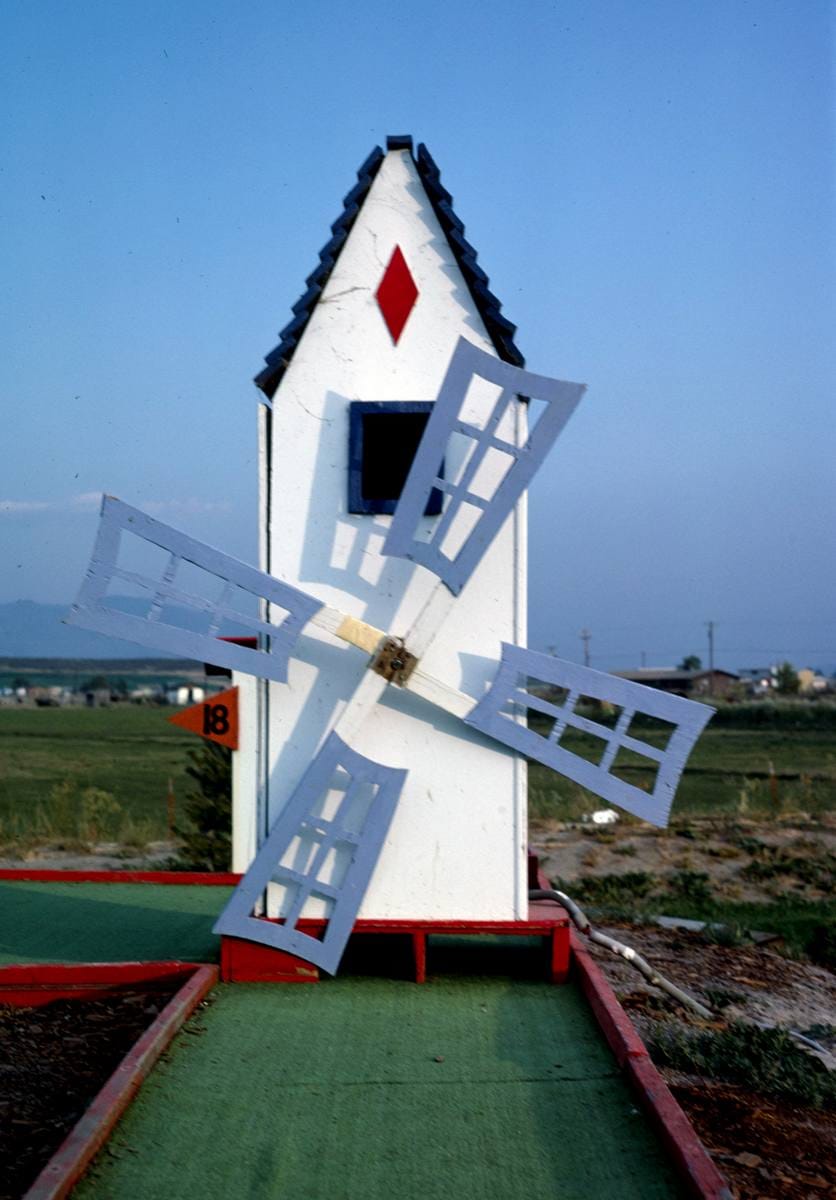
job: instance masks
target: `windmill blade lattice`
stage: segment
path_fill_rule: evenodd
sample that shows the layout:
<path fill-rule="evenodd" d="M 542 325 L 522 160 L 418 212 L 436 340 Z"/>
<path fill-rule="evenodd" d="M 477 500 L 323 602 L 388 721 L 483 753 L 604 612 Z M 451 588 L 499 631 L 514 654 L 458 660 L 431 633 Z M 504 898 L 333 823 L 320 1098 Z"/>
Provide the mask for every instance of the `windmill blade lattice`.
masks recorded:
<path fill-rule="evenodd" d="M 335 732 L 331 733 L 301 780 L 215 926 L 214 932 L 257 941 L 310 961 L 333 975 L 336 971 L 392 819 L 407 772 L 379 764 L 350 749 Z M 289 902 L 283 923 L 265 921 L 251 915 L 269 883 L 282 884 Z M 323 940 L 297 927 L 306 902 L 312 897 L 322 899 L 331 908 Z"/>
<path fill-rule="evenodd" d="M 437 575 L 454 595 L 458 595 L 552 446 L 583 395 L 586 386 L 540 376 L 510 365 L 460 337 L 401 495 L 382 552 L 387 555 L 404 557 L 419 563 Z M 548 403 L 522 448 L 501 431 L 515 400 L 522 395 Z M 470 386 L 476 377 L 501 388 L 483 427 L 462 418 Z M 461 475 L 453 481 L 444 478 L 443 463 L 450 457 L 450 442 L 458 436 L 467 440 L 467 456 Z M 428 541 L 418 536 L 429 500 L 438 490 L 445 495 L 443 511 Z"/>
<path fill-rule="evenodd" d="M 530 650 L 503 643 L 501 665 L 489 691 L 464 721 L 469 725 L 584 786 L 602 798 L 657 826 L 666 825 L 676 787 L 687 757 L 714 710 L 708 706 Z M 613 727 L 580 714 L 576 706 L 585 699 L 619 710 Z M 655 770 L 656 779 L 649 793 L 615 773 L 634 774 L 637 765 Z M 542 734 L 517 722 L 518 712 L 533 709 L 550 729 Z M 662 749 L 647 740 L 648 724 L 668 740 Z"/>
<path fill-rule="evenodd" d="M 308 595 L 153 518 L 114 497 L 104 496 L 100 524 L 88 573 L 66 622 L 103 634 L 133 641 L 145 646 L 282 682 L 287 678 L 288 663 L 302 628 L 323 606 Z M 131 537 L 168 551 L 168 558 L 159 579 L 118 565 L 124 539 Z M 127 584 L 148 594 L 149 607 L 146 616 L 131 615 L 108 605 L 108 590 L 113 582 Z M 238 590 L 268 602 L 271 614 L 282 611 L 287 615 L 276 625 L 242 613 L 233 605 Z M 206 582 L 216 588 L 216 599 L 209 599 L 178 585 L 178 571 L 187 562 L 205 572 Z M 265 649 L 253 649 L 218 639 L 219 631 L 226 620 L 261 636 Z M 165 619 L 172 609 L 182 617 L 184 610 L 201 617 L 205 632 L 198 632 Z"/>

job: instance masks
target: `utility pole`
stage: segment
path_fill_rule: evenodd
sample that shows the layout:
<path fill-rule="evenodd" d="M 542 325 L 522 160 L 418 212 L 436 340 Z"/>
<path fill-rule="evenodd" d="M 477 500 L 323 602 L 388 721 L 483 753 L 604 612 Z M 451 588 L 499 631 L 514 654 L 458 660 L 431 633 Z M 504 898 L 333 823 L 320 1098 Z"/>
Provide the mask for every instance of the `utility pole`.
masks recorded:
<path fill-rule="evenodd" d="M 591 638 L 591 632 L 585 628 L 580 631 L 579 636 L 583 643 L 584 647 L 584 667 L 590 667 L 589 643 Z"/>
<path fill-rule="evenodd" d="M 712 685 L 713 683 L 714 659 L 714 635 L 715 623 L 712 619 L 705 623 L 707 628 L 708 634 L 709 660 L 709 670 L 712 676 Z"/>
<path fill-rule="evenodd" d="M 641 652 L 641 667 L 645 669 L 646 663 L 646 653 L 643 649 Z"/>

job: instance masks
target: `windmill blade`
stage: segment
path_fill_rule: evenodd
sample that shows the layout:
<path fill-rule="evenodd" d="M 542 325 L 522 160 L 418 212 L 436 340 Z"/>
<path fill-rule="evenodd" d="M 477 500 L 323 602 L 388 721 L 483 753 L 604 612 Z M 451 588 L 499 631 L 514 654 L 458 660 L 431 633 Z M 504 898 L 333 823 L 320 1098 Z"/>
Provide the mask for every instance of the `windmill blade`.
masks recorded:
<path fill-rule="evenodd" d="M 585 386 L 536 375 L 502 361 L 460 337 L 395 511 L 382 554 L 404 557 L 422 565 L 437 575 L 454 595 L 458 595 L 563 428 L 585 390 Z M 548 403 L 523 447 L 515 445 L 512 420 L 513 402 L 521 395 Z M 469 387 L 476 379 L 501 388 L 483 428 L 466 418 Z M 421 538 L 425 509 L 435 489 L 444 495 L 443 510 L 428 541 Z M 444 462 L 458 464 L 456 478 L 445 478 Z"/>
<path fill-rule="evenodd" d="M 464 720 L 473 727 L 584 786 L 598 796 L 657 826 L 666 825 L 678 781 L 690 751 L 714 710 L 708 706 L 517 646 L 503 644 L 500 668 L 489 691 Z M 592 701 L 594 710 L 606 705 L 615 718 L 614 726 L 579 714 L 576 707 L 584 700 Z M 519 714 L 527 709 L 536 711 L 543 733 L 519 723 Z M 637 784 L 652 771 L 656 782 L 648 792 Z"/>
<path fill-rule="evenodd" d="M 88 573 L 66 622 L 162 651 L 283 682 L 287 679 L 288 661 L 302 628 L 323 606 L 312 597 L 145 514 L 114 497 L 104 496 L 100 523 Z M 127 550 L 130 539 L 151 544 L 169 553 L 159 577 L 119 566 L 120 551 Z M 148 615 L 136 616 L 111 607 L 108 592 L 111 583 L 127 585 L 148 595 Z M 235 605 L 238 590 L 267 602 L 271 615 L 279 611 L 286 615 L 276 624 L 242 613 Z M 253 649 L 218 639 L 218 633 L 225 620 L 260 636 L 265 649 Z M 214 600 L 195 593 L 190 583 L 178 583 L 178 573 L 186 563 L 202 570 L 201 581 L 217 592 Z M 199 632 L 173 622 L 187 615 L 196 616 L 205 628 Z"/>
<path fill-rule="evenodd" d="M 375 866 L 408 772 L 379 764 L 350 749 L 335 731 L 331 733 L 301 780 L 213 929 L 217 933 L 256 941 L 305 959 L 331 974 L 335 974 Z M 303 907 L 311 897 L 324 900 L 330 909 L 323 939 L 298 928 Z M 277 922 L 252 916 L 269 882 L 285 887 L 285 915 Z"/>

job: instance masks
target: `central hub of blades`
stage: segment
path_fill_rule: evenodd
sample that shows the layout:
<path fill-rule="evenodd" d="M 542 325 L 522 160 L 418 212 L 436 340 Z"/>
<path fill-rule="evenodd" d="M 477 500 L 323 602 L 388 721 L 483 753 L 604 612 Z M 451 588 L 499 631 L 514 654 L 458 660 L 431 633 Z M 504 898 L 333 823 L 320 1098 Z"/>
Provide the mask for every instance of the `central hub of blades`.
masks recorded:
<path fill-rule="evenodd" d="M 401 686 L 405 685 L 418 663 L 417 657 L 409 652 L 405 647 L 402 639 L 394 638 L 386 638 L 370 665 L 371 669 L 390 682 Z"/>

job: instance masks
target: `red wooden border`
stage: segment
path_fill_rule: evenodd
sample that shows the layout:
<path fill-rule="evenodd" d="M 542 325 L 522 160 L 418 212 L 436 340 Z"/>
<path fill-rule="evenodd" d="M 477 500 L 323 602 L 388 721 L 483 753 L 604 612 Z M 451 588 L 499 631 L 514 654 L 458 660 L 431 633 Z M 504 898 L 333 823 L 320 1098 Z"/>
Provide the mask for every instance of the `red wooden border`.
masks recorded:
<path fill-rule="evenodd" d="M 729 1186 L 700 1140 L 685 1113 L 675 1099 L 651 1060 L 648 1052 L 605 977 L 573 929 L 571 933 L 572 964 L 581 987 L 620 1067 L 625 1071 L 640 1101 L 692 1195 L 703 1200 L 733 1200 Z"/>
<path fill-rule="evenodd" d="M 176 963 L 120 964 L 112 968 L 118 975 L 120 967 L 139 969 L 140 973 L 156 968 L 159 976 L 172 966 L 175 974 L 190 969 L 190 977 L 137 1042 L 96 1096 L 84 1114 L 29 1188 L 21 1200 L 62 1200 L 67 1197 L 126 1109 L 151 1069 L 178 1030 L 219 978 L 217 967 L 200 964 Z M 123 984 L 128 971 L 122 970 Z M 49 968 L 39 968 L 44 975 Z M 96 972 L 103 965 L 95 964 Z"/>
<path fill-rule="evenodd" d="M 88 964 L 25 964 L 0 967 L 0 1003 L 36 1007 L 58 999 L 80 999 L 105 996 L 139 983 L 145 987 L 164 986 L 182 977 L 183 983 L 193 975 L 196 965 L 173 961 L 169 962 L 96 963 Z"/>
<path fill-rule="evenodd" d="M 116 870 L 118 871 L 41 869 L 22 867 L 0 869 L 0 881 L 127 883 L 141 883 L 174 885 L 235 886 L 242 877 L 241 873 Z"/>
<path fill-rule="evenodd" d="M 426 978 L 426 938 L 432 935 L 463 935 L 496 934 L 542 937 L 549 940 L 548 976 L 552 983 L 562 983 L 568 978 L 570 955 L 568 917 L 563 908 L 543 902 L 530 904 L 528 920 L 478 920 L 456 919 L 440 920 L 359 918 L 354 924 L 352 934 L 403 934 L 411 937 L 415 967 L 415 981 L 422 984 Z M 318 969 L 305 960 L 262 943 L 227 935 L 221 935 L 221 979 L 230 982 L 316 983 L 320 977 Z M 301 918 L 297 924 L 298 931 L 317 937 L 327 925 L 327 918 Z M 281 923 L 275 919 L 261 918 L 275 924 Z"/>

